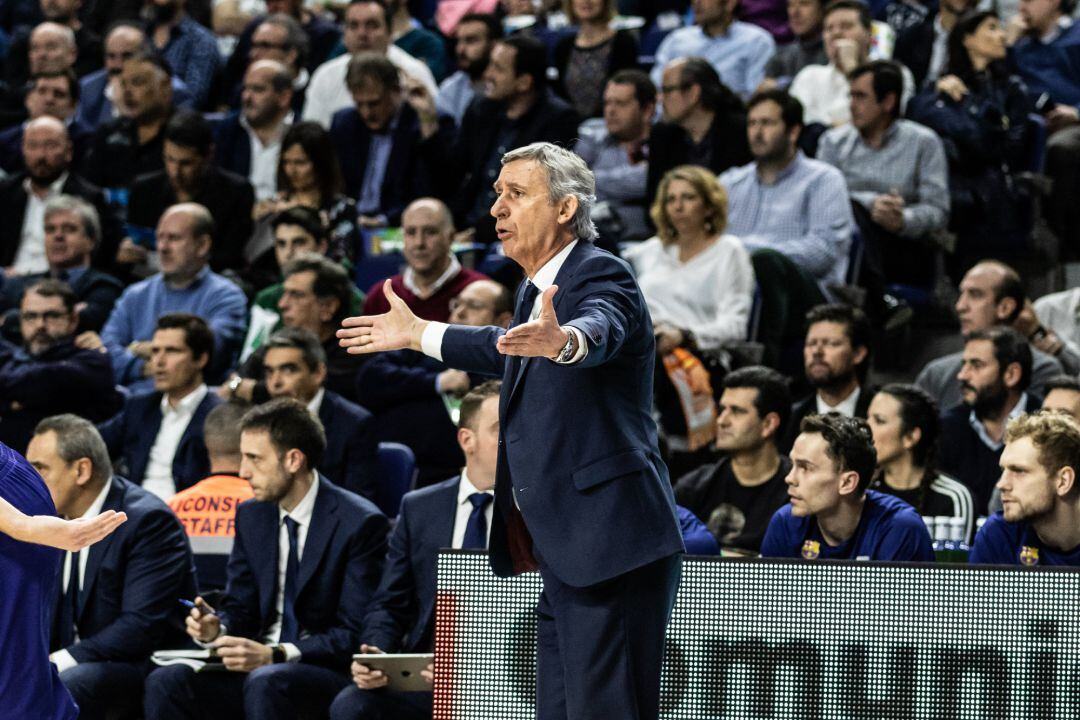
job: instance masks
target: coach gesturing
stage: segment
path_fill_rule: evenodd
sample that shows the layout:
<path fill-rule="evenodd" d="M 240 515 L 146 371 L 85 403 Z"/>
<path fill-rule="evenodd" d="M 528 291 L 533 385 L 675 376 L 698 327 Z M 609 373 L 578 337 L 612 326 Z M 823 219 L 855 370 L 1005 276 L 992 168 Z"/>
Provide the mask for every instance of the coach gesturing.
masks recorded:
<path fill-rule="evenodd" d="M 497 199 L 491 210 L 506 255 L 522 266 L 527 278 L 517 292 L 515 317 L 511 329 L 461 327 L 420 320 L 385 286 L 392 308 L 387 314 L 347 319 L 337 335 L 352 354 L 412 347 L 462 370 L 502 375 L 499 454 L 490 547 L 493 570 L 502 576 L 538 567 L 545 586 L 538 605 L 537 719 L 656 720 L 665 631 L 678 583 L 683 549 L 667 470 L 658 453 L 655 425 L 650 415 L 655 351 L 652 325 L 643 297 L 626 263 L 592 246 L 595 230 L 589 215 L 596 187 L 592 173 L 577 155 L 548 143 L 537 143 L 506 153 L 495 187 Z"/>

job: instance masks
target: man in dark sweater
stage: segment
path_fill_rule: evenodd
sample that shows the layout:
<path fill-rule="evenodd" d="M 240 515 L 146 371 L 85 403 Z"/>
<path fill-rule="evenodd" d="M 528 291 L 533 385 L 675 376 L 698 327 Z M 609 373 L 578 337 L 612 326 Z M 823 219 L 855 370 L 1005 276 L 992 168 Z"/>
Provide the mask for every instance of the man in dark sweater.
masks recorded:
<path fill-rule="evenodd" d="M 678 504 L 690 510 L 705 523 L 708 529 L 722 547 L 757 553 L 772 514 L 788 501 L 787 488 L 784 479 L 791 469 L 789 457 L 780 454 L 777 443 L 791 410 L 791 399 L 786 379 L 776 371 L 762 366 L 737 369 L 725 377 L 718 407 L 716 447 L 727 455 L 718 462 L 704 466 L 682 477 L 674 486 Z"/>
<path fill-rule="evenodd" d="M 1009 420 L 1026 412 L 1034 412 L 1040 408 L 1041 399 L 1028 395 L 1026 391 L 1030 383 L 1032 363 L 1031 349 L 1022 335 L 1010 328 L 996 327 L 988 330 L 971 332 L 967 337 L 958 379 L 961 383 L 963 403 L 946 412 L 942 419 L 938 469 L 958 479 L 971 491 L 976 513 L 986 515 L 993 488 L 1000 474 L 999 462 L 1004 444 L 1005 428 Z"/>
<path fill-rule="evenodd" d="M 403 250 L 407 266 L 405 271 L 389 278 L 394 291 L 417 316 L 425 320 L 447 322 L 450 317 L 450 302 L 468 285 L 478 280 L 487 279 L 485 275 L 462 267 L 451 249 L 454 232 L 453 220 L 447 205 L 433 198 L 421 198 L 410 204 L 402 214 Z M 363 309 L 364 316 L 386 313 L 390 308 L 381 280 L 369 289 Z"/>

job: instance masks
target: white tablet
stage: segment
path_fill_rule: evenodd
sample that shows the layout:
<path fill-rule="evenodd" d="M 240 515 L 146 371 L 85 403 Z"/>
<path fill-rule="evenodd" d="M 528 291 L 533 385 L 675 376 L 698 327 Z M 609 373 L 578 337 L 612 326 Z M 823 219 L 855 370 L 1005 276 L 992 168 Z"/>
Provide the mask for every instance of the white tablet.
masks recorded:
<path fill-rule="evenodd" d="M 432 687 L 421 675 L 421 671 L 434 661 L 434 654 L 416 653 L 418 654 L 356 654 L 352 656 L 354 660 L 374 670 L 380 670 L 389 678 L 389 689 L 400 691 L 431 691 Z"/>

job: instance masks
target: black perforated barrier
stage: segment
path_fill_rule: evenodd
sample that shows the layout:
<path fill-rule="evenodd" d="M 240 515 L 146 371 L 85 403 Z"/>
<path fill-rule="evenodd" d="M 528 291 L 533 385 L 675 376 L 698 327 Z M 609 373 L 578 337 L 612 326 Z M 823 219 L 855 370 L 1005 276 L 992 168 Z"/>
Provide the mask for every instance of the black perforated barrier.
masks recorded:
<path fill-rule="evenodd" d="M 669 628 L 662 688 L 662 717 L 666 720 L 825 718 L 959 720 L 963 719 L 1072 720 L 1080 717 L 1080 573 L 1074 570 L 1030 570 L 933 565 L 691 558 L 684 562 L 682 581 Z M 436 720 L 464 719 L 529 720 L 533 717 L 535 630 L 534 607 L 542 585 L 536 573 L 503 580 L 492 575 L 485 554 L 448 550 L 439 556 Z"/>

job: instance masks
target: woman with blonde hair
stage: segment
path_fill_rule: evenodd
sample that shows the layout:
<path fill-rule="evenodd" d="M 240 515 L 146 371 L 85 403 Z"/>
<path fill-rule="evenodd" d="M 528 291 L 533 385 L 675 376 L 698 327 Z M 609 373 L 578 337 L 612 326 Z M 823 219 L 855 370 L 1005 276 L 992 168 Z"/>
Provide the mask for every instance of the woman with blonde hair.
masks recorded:
<path fill-rule="evenodd" d="M 658 352 L 663 355 L 679 346 L 713 352 L 720 349 L 726 342 L 745 340 L 752 302 L 755 280 L 749 255 L 738 238 L 725 233 L 727 217 L 727 194 L 712 172 L 704 167 L 685 165 L 674 168 L 662 177 L 650 214 L 658 231 L 658 235 L 625 251 L 624 256 L 632 264 L 651 314 L 657 339 Z"/>

